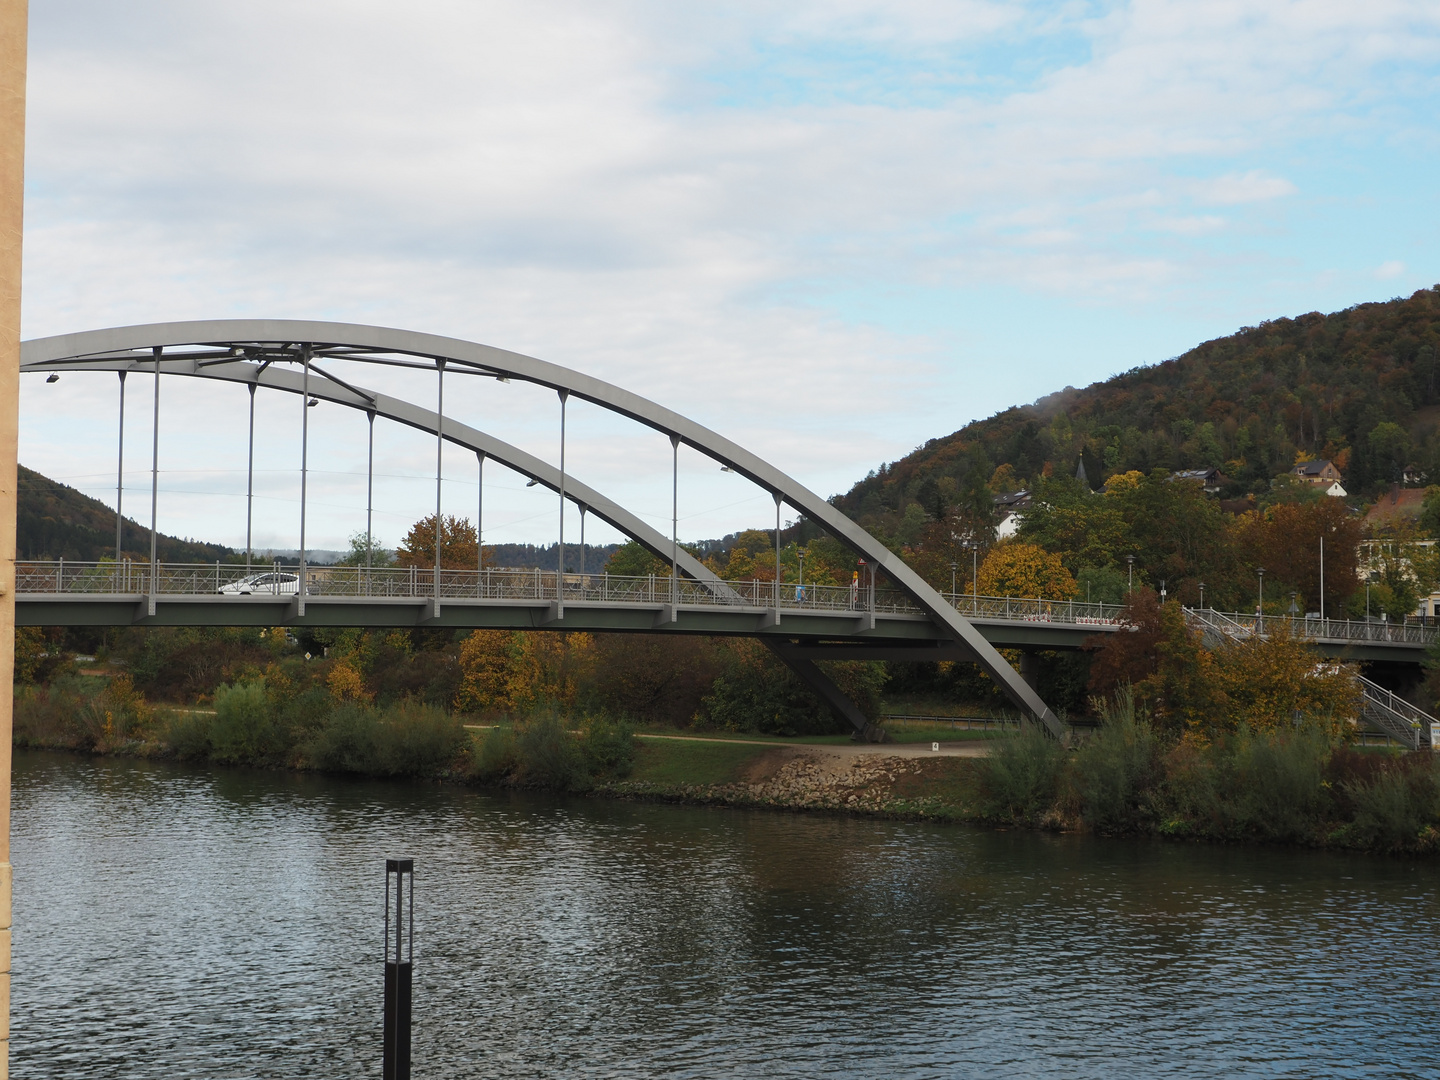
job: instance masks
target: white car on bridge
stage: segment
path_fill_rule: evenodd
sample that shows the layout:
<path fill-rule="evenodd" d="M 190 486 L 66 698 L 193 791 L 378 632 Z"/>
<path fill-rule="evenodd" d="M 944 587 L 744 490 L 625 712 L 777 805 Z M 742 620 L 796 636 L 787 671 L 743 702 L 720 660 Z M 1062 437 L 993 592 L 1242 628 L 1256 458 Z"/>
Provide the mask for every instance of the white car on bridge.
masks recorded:
<path fill-rule="evenodd" d="M 298 595 L 298 573 L 281 571 L 254 574 L 221 587 L 218 592 L 224 595 Z"/>

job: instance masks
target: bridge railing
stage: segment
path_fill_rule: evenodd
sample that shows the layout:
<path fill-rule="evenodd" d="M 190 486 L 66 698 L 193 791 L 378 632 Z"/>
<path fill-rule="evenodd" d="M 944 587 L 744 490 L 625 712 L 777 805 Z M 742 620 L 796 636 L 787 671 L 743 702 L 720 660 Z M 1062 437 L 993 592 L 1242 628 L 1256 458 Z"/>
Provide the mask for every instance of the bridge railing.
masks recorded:
<path fill-rule="evenodd" d="M 1330 619 L 1217 612 L 1210 609 L 1187 609 L 1187 613 L 1199 622 L 1213 625 L 1217 631 L 1233 637 L 1268 634 L 1284 630 L 1297 639 L 1313 641 L 1400 644 L 1427 646 L 1440 637 L 1440 628 L 1433 620 L 1393 622 L 1368 620 Z"/>
<path fill-rule="evenodd" d="M 1090 625 L 1102 628 L 1112 628 L 1123 624 L 1123 606 L 1106 603 L 981 596 L 960 593 L 945 595 L 961 614 L 975 620 L 998 620 L 1064 623 L 1083 626 Z"/>
<path fill-rule="evenodd" d="M 566 601 L 661 604 L 674 601 L 686 606 L 718 606 L 799 610 L 891 614 L 920 614 L 920 609 L 899 590 L 867 587 L 786 583 L 758 580 L 704 582 L 684 577 L 674 583 L 668 574 L 641 576 L 567 573 L 558 579 L 554 570 L 502 568 L 466 570 L 441 569 L 438 593 L 442 600 L 544 601 L 563 596 Z M 17 562 L 17 592 L 22 594 L 165 595 L 204 596 L 224 593 L 289 596 L 298 592 L 298 566 L 283 564 L 253 564 L 249 567 L 229 563 L 160 564 L 154 569 L 146 562 L 36 560 Z M 437 595 L 434 568 L 372 568 L 322 565 L 306 567 L 305 593 L 314 597 L 422 599 Z M 1051 622 L 1110 627 L 1121 625 L 1119 605 L 951 594 L 946 597 L 961 613 L 977 619 Z"/>
<path fill-rule="evenodd" d="M 785 611 L 920 614 L 920 609 L 899 590 L 867 587 L 820 585 L 755 581 L 703 582 L 685 578 L 673 583 L 668 574 L 641 576 L 568 573 L 558 578 L 554 570 L 491 568 L 482 571 L 442 569 L 438 590 L 441 599 L 534 602 L 557 600 L 608 603 L 680 604 L 687 607 L 771 608 L 778 604 Z M 253 595 L 294 595 L 298 590 L 298 568 L 290 564 L 159 564 L 152 586 L 150 563 L 129 561 L 24 560 L 16 562 L 18 595 L 203 596 L 239 592 L 241 582 L 251 577 Z M 1295 618 L 1187 609 L 1190 620 L 1232 638 L 1284 628 L 1303 640 L 1425 646 L 1440 638 L 1440 629 L 1433 623 Z M 951 593 L 944 596 L 962 615 L 977 621 L 1038 622 L 1113 630 L 1125 625 L 1121 605 Z M 422 600 L 437 595 L 433 568 L 326 566 L 307 566 L 305 589 L 308 596 Z"/>

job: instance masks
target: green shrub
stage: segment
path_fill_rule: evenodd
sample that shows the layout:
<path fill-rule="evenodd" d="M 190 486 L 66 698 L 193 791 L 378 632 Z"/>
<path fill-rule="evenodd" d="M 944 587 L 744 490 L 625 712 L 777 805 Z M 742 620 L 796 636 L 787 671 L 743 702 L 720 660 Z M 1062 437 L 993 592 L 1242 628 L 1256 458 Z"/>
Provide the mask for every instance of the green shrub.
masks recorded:
<path fill-rule="evenodd" d="M 1064 760 L 1064 749 L 1037 724 L 1026 724 L 1016 736 L 996 739 L 990 743 L 990 755 L 983 761 L 982 776 L 985 814 L 993 819 L 1026 820 L 1038 817 L 1053 805 L 1060 773 Z"/>
<path fill-rule="evenodd" d="M 480 742 L 479 748 L 472 761 L 471 774 L 478 779 L 492 781 L 507 777 L 517 769 L 518 763 L 517 741 L 513 729 L 498 727 L 487 732 Z"/>
<path fill-rule="evenodd" d="M 212 736 L 212 716 L 207 713 L 188 711 L 170 713 L 160 733 L 161 740 L 176 756 L 183 760 L 205 759 L 209 756 Z"/>
<path fill-rule="evenodd" d="M 381 732 L 376 710 L 357 703 L 337 705 L 326 715 L 321 725 L 302 745 L 301 754 L 306 764 L 321 771 L 355 773 L 370 775 L 376 772 L 380 757 Z"/>
<path fill-rule="evenodd" d="M 1183 830 L 1221 840 L 1253 836 L 1274 840 L 1304 840 L 1333 807 L 1323 777 L 1332 750 L 1323 732 L 1316 727 L 1260 734 L 1243 725 L 1234 733 L 1220 737 L 1204 747 L 1181 746 L 1170 756 L 1164 789 L 1167 811 L 1186 824 Z"/>
<path fill-rule="evenodd" d="M 1364 846 L 1390 851 L 1404 850 L 1416 845 L 1422 831 L 1440 820 L 1440 770 L 1426 752 L 1399 761 L 1387 762 L 1387 767 L 1377 770 L 1368 781 L 1351 782 L 1345 785 L 1345 793 L 1354 805 L 1354 820 L 1348 831 L 1350 839 Z"/>
<path fill-rule="evenodd" d="M 584 790 L 589 780 L 584 754 L 579 742 L 566 728 L 557 712 L 545 711 L 535 715 L 516 731 L 517 778 L 523 783 L 560 790 Z"/>
<path fill-rule="evenodd" d="M 1075 756 L 1069 779 L 1070 794 L 1081 816 L 1091 827 L 1104 831 L 1113 831 L 1136 827 L 1153 812 L 1152 797 L 1163 775 L 1160 756 L 1160 743 L 1146 715 L 1137 715 L 1133 691 L 1127 686 L 1117 691 L 1112 701 L 1100 704 L 1101 724 L 1098 730 L 1082 744 Z"/>
<path fill-rule="evenodd" d="M 73 718 L 81 700 L 58 687 L 23 686 L 16 689 L 14 700 L 13 727 L 13 742 L 19 747 L 79 748 Z"/>
<path fill-rule="evenodd" d="M 728 644 L 724 671 L 715 679 L 708 693 L 702 699 L 698 717 L 703 727 L 786 736 L 845 733 L 852 730 L 849 723 L 839 718 L 815 696 L 813 692 L 761 642 L 740 640 Z M 867 702 L 878 705 L 878 689 L 883 683 L 883 672 L 861 661 L 833 665 L 832 678 L 845 688 L 859 693 L 862 710 Z"/>
<path fill-rule="evenodd" d="M 109 682 L 73 675 L 60 677 L 49 687 L 19 687 L 14 696 L 13 739 L 15 745 L 107 752 L 147 735 L 152 710 L 136 692 L 127 676 L 118 676 Z"/>
<path fill-rule="evenodd" d="M 302 747 L 303 758 L 309 765 L 320 770 L 376 776 L 432 776 L 455 764 L 465 745 L 465 732 L 459 721 L 438 708 L 412 701 L 404 701 L 380 710 L 357 702 L 334 706 Z"/>
<path fill-rule="evenodd" d="M 282 729 L 275 721 L 266 695 L 264 678 L 241 683 L 222 685 L 214 693 L 215 716 L 210 729 L 210 757 L 220 763 L 257 764 L 270 760 L 284 753 L 288 746 Z"/>
<path fill-rule="evenodd" d="M 583 730 L 582 750 L 587 771 L 591 775 L 611 778 L 623 778 L 629 775 L 633 767 L 636 753 L 636 741 L 632 725 L 602 715 L 590 717 Z"/>
<path fill-rule="evenodd" d="M 1234 742 L 1237 760 L 1233 776 L 1237 788 L 1233 796 L 1242 811 L 1238 825 L 1268 840 L 1299 840 L 1310 834 L 1326 808 L 1328 797 L 1322 782 L 1331 747 L 1324 733 L 1313 726 L 1296 730 L 1262 735 L 1245 728 Z"/>
<path fill-rule="evenodd" d="M 375 767 L 373 773 L 379 775 L 433 775 L 447 769 L 457 761 L 466 745 L 466 735 L 460 720 L 441 708 L 408 698 L 384 710 L 379 729 Z"/>

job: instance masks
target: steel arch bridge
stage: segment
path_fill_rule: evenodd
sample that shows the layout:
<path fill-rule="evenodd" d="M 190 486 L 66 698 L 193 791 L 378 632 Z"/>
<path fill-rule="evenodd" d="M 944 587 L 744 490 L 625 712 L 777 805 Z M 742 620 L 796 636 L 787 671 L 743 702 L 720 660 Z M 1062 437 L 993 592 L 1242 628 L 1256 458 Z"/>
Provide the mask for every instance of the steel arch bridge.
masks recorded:
<path fill-rule="evenodd" d="M 496 572 L 485 582 L 463 580 L 463 572 L 436 569 L 404 589 L 375 589 L 377 570 L 345 590 L 327 587 L 334 574 L 305 563 L 305 448 L 301 464 L 301 568 L 294 596 L 217 596 L 209 582 L 176 591 L 160 564 L 110 567 L 107 587 L 91 590 L 57 579 L 53 591 L 22 588 L 27 623 L 281 623 L 321 625 L 519 625 L 547 629 L 667 629 L 760 636 L 837 711 L 868 736 L 869 724 L 813 661 L 874 656 L 971 659 L 988 672 L 1020 712 L 1059 736 L 1064 731 L 1053 713 L 972 622 L 875 538 L 784 472 L 729 439 L 638 394 L 557 364 L 475 342 L 392 328 L 292 320 L 218 320 L 119 327 L 31 340 L 22 344 L 22 373 L 111 372 L 127 375 L 153 376 L 157 406 L 161 376 L 186 376 L 247 386 L 252 402 L 257 389 L 273 390 L 355 409 L 373 419 L 384 418 L 437 437 L 437 503 L 439 454 L 443 443 L 473 451 L 482 466 L 491 459 L 554 491 L 562 501 L 601 518 L 672 566 L 672 576 L 637 602 L 634 589 L 612 597 L 609 579 L 598 596 L 589 578 L 576 585 L 564 572 L 533 576 L 533 590 L 509 596 L 488 592 Z M 624 506 L 568 474 L 564 457 L 564 406 L 574 396 L 668 436 L 675 454 L 683 443 L 769 492 L 776 503 L 778 546 L 780 507 L 787 503 L 858 555 L 869 574 L 859 595 L 824 610 L 785 611 L 778 580 L 770 597 L 721 581 L 708 568 Z M 555 465 L 443 412 L 445 373 L 532 383 L 556 391 L 561 405 L 561 458 Z M 366 388 L 329 370 L 335 360 L 431 372 L 438 378 L 435 410 Z M 152 486 L 152 549 L 156 489 Z"/>
<path fill-rule="evenodd" d="M 120 376 L 122 436 L 125 380 L 131 374 L 153 376 L 156 400 L 151 499 L 151 561 L 135 564 L 120 558 L 121 505 L 117 490 L 117 558 L 103 563 L 21 562 L 17 564 L 17 621 L 22 625 L 270 625 L 642 631 L 743 635 L 761 638 L 837 712 L 869 738 L 878 734 L 814 661 L 826 659 L 962 660 L 980 663 L 1022 713 L 1059 736 L 1064 729 L 1032 688 L 995 649 L 1016 646 L 1030 660 L 1039 649 L 1075 649 L 1093 634 L 1123 630 L 1121 610 L 1113 605 L 940 594 L 869 534 L 792 478 L 728 439 L 636 394 L 558 365 L 472 342 L 388 328 L 318 322 L 227 320 L 123 327 L 34 340 L 22 344 L 22 371 L 56 378 L 61 371 L 115 372 Z M 250 394 L 250 459 L 253 466 L 255 393 L 263 388 L 303 397 L 301 431 L 308 434 L 308 405 L 326 401 L 365 413 L 372 437 L 377 416 L 432 435 L 437 439 L 437 523 L 442 510 L 438 470 L 445 442 L 474 452 L 480 465 L 480 525 L 483 529 L 484 463 L 492 458 L 579 508 L 595 514 L 672 566 L 671 575 L 636 578 L 564 572 L 564 514 L 560 516 L 560 564 L 552 571 L 409 569 L 308 567 L 304 556 L 308 440 L 302 433 L 300 566 L 288 589 L 259 587 L 250 595 L 223 595 L 222 590 L 251 571 L 247 495 L 247 566 L 160 564 L 155 554 L 160 376 L 218 380 L 245 386 Z M 566 473 L 564 406 L 573 395 L 667 435 L 676 455 L 682 442 L 768 491 L 776 502 L 777 565 L 781 505 L 788 503 L 855 552 L 868 573 L 862 586 L 781 588 L 781 582 L 726 582 L 639 516 Z M 560 460 L 554 465 L 443 412 L 445 372 L 530 383 L 556 390 L 561 404 Z M 1414 665 L 1437 636 L 1435 626 L 1288 619 L 1289 632 L 1340 658 Z M 433 373 L 438 383 L 435 410 L 360 386 L 328 370 L 336 360 Z M 1249 617 L 1205 610 L 1186 617 L 1242 630 Z"/>

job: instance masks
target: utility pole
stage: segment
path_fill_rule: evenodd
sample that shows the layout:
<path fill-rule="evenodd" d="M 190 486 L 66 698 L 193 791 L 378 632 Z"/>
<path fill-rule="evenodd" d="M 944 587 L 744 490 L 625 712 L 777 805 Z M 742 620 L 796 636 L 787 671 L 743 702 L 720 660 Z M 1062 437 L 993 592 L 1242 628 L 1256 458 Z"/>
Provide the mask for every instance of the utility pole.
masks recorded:
<path fill-rule="evenodd" d="M 25 116 L 28 16 L 28 0 L 0 0 L 0 1080 L 8 1076 L 12 886 L 10 854 L 10 821 L 15 615 L 14 595 L 16 546 L 20 311 L 22 251 Z"/>

